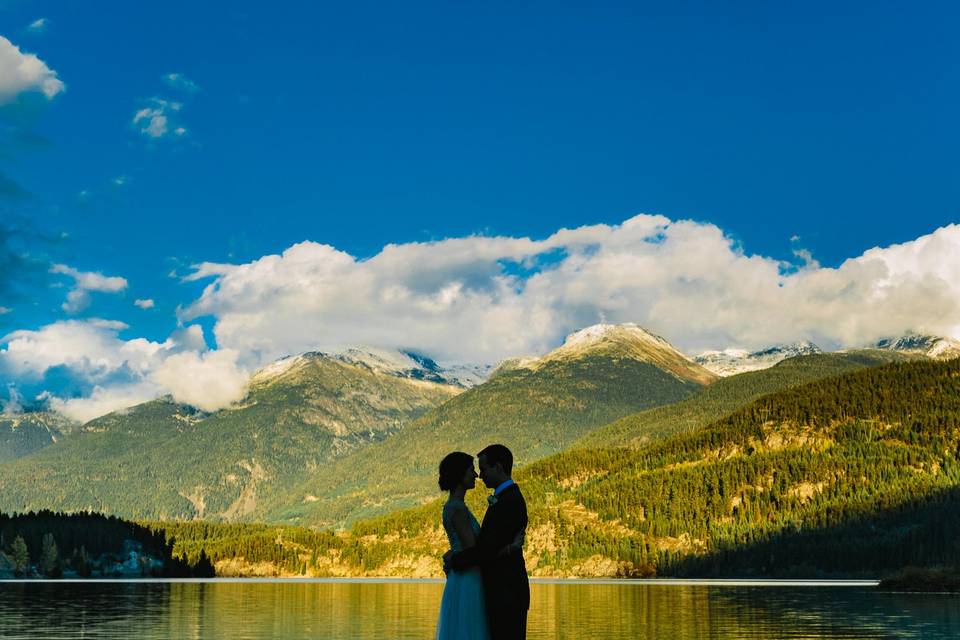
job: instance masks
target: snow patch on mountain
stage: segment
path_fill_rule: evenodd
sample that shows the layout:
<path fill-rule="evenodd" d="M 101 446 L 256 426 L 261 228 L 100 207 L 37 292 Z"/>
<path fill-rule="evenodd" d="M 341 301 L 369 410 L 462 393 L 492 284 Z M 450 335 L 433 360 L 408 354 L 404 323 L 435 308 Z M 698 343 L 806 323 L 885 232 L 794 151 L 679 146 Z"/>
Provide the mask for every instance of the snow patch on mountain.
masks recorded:
<path fill-rule="evenodd" d="M 304 361 L 305 359 L 305 354 L 293 356 L 286 356 L 263 367 L 254 373 L 251 379 L 251 383 L 263 383 L 273 379 L 282 375 Z"/>
<path fill-rule="evenodd" d="M 633 339 L 676 351 L 672 345 L 665 339 L 648 331 L 642 327 L 634 323 L 610 324 L 602 323 L 583 328 L 568 335 L 559 350 L 568 349 L 575 349 L 592 344 L 617 335 L 626 335 Z"/>
<path fill-rule="evenodd" d="M 873 348 L 927 356 L 936 359 L 948 359 L 960 357 L 960 340 L 939 336 L 909 332 L 901 336 L 884 338 L 871 345 Z"/>
<path fill-rule="evenodd" d="M 772 346 L 758 351 L 751 352 L 742 349 L 730 348 L 722 350 L 707 351 L 694 356 L 693 360 L 705 368 L 722 377 L 769 368 L 788 358 L 822 353 L 821 349 L 816 345 L 808 341 L 800 341 L 792 343 Z"/>

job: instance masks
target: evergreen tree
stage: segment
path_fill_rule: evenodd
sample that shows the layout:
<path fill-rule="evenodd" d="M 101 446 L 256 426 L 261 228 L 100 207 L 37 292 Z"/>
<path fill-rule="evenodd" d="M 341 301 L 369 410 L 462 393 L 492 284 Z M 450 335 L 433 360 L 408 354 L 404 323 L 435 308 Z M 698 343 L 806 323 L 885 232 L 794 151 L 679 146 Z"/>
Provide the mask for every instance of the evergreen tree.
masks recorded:
<path fill-rule="evenodd" d="M 39 563 L 40 571 L 45 575 L 49 577 L 59 577 L 61 573 L 59 563 L 58 549 L 53 536 L 50 532 L 43 536 Z"/>
<path fill-rule="evenodd" d="M 194 577 L 215 577 L 216 575 L 214 567 L 205 550 L 201 550 L 199 558 L 197 562 L 193 567 L 191 572 Z"/>
<path fill-rule="evenodd" d="M 23 537 L 18 535 L 14 540 L 11 546 L 11 559 L 13 563 L 15 574 L 19 576 L 24 574 L 29 568 L 30 561 L 28 549 Z"/>
<path fill-rule="evenodd" d="M 89 578 L 92 574 L 92 567 L 85 547 L 81 546 L 77 555 L 77 559 L 75 567 L 78 575 L 84 578 Z"/>

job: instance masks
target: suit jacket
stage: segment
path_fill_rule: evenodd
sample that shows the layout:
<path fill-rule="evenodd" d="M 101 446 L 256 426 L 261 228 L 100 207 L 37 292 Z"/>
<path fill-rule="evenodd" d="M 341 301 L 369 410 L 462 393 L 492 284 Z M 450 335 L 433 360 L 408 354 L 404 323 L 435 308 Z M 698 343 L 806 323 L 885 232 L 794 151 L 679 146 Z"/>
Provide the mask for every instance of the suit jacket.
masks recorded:
<path fill-rule="evenodd" d="M 461 570 L 478 565 L 482 573 L 488 612 L 494 613 L 498 610 L 521 608 L 525 610 L 529 608 L 529 584 L 522 550 L 513 551 L 503 556 L 500 552 L 514 541 L 517 535 L 527 527 L 528 519 L 525 501 L 517 485 L 513 484 L 502 491 L 497 497 L 497 502 L 489 506 L 485 514 L 476 545 L 452 556 L 449 563 L 452 570 Z"/>

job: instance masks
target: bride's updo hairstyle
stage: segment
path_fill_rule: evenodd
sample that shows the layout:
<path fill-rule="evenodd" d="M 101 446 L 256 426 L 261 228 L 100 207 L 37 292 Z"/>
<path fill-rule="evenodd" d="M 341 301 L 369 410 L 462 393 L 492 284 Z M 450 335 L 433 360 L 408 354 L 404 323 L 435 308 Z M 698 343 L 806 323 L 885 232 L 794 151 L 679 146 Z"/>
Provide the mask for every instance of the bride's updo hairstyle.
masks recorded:
<path fill-rule="evenodd" d="M 463 479 L 468 469 L 473 467 L 473 456 L 463 452 L 455 451 L 445 456 L 439 466 L 439 488 L 444 491 L 449 491 L 455 488 Z"/>

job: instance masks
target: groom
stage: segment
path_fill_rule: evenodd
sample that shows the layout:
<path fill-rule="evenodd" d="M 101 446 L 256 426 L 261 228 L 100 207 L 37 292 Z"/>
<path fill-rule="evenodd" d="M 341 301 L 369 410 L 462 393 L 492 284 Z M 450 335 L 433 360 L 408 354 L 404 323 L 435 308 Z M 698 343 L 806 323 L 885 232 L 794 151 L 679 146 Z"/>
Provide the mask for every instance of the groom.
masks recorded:
<path fill-rule="evenodd" d="M 488 488 L 494 489 L 493 495 L 488 497 L 489 506 L 484 516 L 480 534 L 475 546 L 449 557 L 449 568 L 455 571 L 480 566 L 484 585 L 487 618 L 492 640 L 523 640 L 526 636 L 526 622 L 530 599 L 528 578 L 522 551 L 514 543 L 518 536 L 524 532 L 528 522 L 526 504 L 518 486 L 511 480 L 513 457 L 508 447 L 494 443 L 477 454 L 480 477 Z"/>

